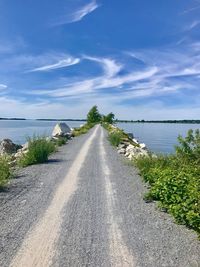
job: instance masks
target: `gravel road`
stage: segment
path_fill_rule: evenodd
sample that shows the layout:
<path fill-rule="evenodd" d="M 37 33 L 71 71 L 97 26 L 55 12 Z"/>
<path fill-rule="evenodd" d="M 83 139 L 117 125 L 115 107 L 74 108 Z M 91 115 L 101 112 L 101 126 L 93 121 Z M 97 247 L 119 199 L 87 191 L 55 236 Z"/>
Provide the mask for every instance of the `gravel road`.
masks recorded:
<path fill-rule="evenodd" d="M 126 162 L 108 142 L 106 138 L 106 132 L 101 126 L 97 126 L 88 133 L 72 140 L 51 157 L 48 163 L 29 167 L 19 171 L 17 177 L 12 180 L 7 190 L 0 192 L 0 267 L 36 267 L 97 266 L 172 267 L 185 267 L 200 266 L 200 244 L 194 232 L 174 223 L 172 218 L 168 214 L 160 212 L 156 207 L 155 203 L 145 203 L 142 197 L 146 190 L 144 185 L 136 170 Z"/>

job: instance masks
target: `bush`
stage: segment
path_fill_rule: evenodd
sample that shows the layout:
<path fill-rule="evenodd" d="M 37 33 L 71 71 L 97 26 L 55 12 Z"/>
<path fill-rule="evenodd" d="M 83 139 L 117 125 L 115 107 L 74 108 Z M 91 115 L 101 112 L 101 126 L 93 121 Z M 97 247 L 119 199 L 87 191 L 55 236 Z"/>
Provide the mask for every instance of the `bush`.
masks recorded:
<path fill-rule="evenodd" d="M 171 214 L 175 218 L 178 223 L 184 224 L 200 233 L 200 179 L 199 150 L 200 140 L 198 131 L 194 133 L 190 130 L 186 138 L 180 137 L 178 139 L 180 144 L 176 148 L 176 154 L 168 156 L 159 156 L 156 158 L 151 157 L 149 158 L 140 158 L 135 160 L 136 165 L 140 170 L 141 174 L 146 182 L 148 182 L 151 186 L 150 191 L 145 196 L 146 200 L 155 200 L 159 201 L 159 206 L 163 208 Z"/>
<path fill-rule="evenodd" d="M 120 130 L 115 130 L 117 131 L 113 131 L 109 133 L 108 138 L 108 139 L 113 146 L 118 146 L 121 142 L 124 136 L 122 131 Z"/>
<path fill-rule="evenodd" d="M 65 145 L 66 144 L 68 139 L 66 138 L 68 137 L 57 137 L 59 138 L 54 141 L 55 143 L 55 145 L 60 146 Z"/>
<path fill-rule="evenodd" d="M 2 187 L 6 185 L 11 175 L 10 167 L 8 163 L 8 160 L 4 157 L 1 156 L 0 159 L 0 187 Z"/>
<path fill-rule="evenodd" d="M 95 123 L 87 123 L 82 126 L 83 127 L 75 128 L 72 133 L 72 134 L 74 137 L 79 136 L 86 133 L 93 127 L 94 127 Z"/>
<path fill-rule="evenodd" d="M 18 164 L 24 167 L 30 165 L 47 162 L 49 155 L 55 151 L 55 146 L 53 142 L 46 140 L 46 138 L 44 137 L 33 137 L 33 138 L 28 140 L 29 146 L 28 152 L 21 157 Z"/>

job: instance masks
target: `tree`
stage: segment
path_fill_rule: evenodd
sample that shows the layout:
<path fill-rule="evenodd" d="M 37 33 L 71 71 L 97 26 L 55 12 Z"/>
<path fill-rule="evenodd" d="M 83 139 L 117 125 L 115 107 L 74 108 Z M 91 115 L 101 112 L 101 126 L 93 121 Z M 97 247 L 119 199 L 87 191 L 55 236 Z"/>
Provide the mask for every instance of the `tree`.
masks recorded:
<path fill-rule="evenodd" d="M 87 115 L 87 122 L 90 123 L 97 123 L 101 121 L 101 116 L 96 105 L 94 106 L 90 109 L 90 110 Z"/>
<path fill-rule="evenodd" d="M 115 116 L 112 112 L 110 113 L 105 116 L 103 116 L 103 122 L 110 123 L 108 124 L 113 124 Z"/>

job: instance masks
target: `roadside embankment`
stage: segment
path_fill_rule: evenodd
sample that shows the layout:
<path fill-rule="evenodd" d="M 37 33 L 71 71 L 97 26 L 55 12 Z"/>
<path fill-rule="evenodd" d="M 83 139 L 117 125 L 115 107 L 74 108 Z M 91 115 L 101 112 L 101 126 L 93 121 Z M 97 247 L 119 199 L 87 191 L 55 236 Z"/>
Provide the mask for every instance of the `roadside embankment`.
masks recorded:
<path fill-rule="evenodd" d="M 104 123 L 103 126 L 104 128 L 108 130 L 108 138 L 110 142 L 113 146 L 117 147 L 118 153 L 123 155 L 130 160 L 143 156 L 148 156 L 150 155 L 150 151 L 149 151 L 144 143 L 139 143 L 137 139 L 134 138 L 132 133 L 126 133 L 122 130 L 115 126 L 111 124 Z"/>
<path fill-rule="evenodd" d="M 51 136 L 45 137 L 47 136 L 37 136 L 29 137 L 24 145 L 19 145 L 14 143 L 9 139 L 5 139 L 0 142 L 0 187 L 6 186 L 10 178 L 14 176 L 15 169 L 19 167 L 25 167 L 31 165 L 47 162 L 49 157 L 52 153 L 56 152 L 58 147 L 65 145 L 68 141 L 74 137 L 87 132 L 93 125 L 85 124 L 79 128 L 72 129 L 65 123 L 57 123 L 54 128 Z"/>
<path fill-rule="evenodd" d="M 148 183 L 149 191 L 145 194 L 144 198 L 146 202 L 154 201 L 158 201 L 158 205 L 162 211 L 167 212 L 172 215 L 177 223 L 185 225 L 200 234 L 200 134 L 199 130 L 194 132 L 190 130 L 185 138 L 178 136 L 179 145 L 177 146 L 173 155 L 155 155 L 148 151 L 144 144 L 139 144 L 134 138 L 130 138 L 128 135 L 118 128 L 112 125 L 103 125 L 109 131 L 108 138 L 111 143 L 117 147 L 118 153 L 124 155 L 132 162 L 134 166 L 137 166 L 145 182 Z"/>

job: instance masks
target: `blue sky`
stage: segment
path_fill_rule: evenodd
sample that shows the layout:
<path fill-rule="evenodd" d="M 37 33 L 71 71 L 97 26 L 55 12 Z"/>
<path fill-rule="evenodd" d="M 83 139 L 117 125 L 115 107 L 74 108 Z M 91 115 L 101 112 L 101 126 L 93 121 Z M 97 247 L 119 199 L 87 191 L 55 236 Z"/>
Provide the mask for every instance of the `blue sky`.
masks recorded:
<path fill-rule="evenodd" d="M 200 0 L 169 0 L 165 1 L 155 0 L 96 0 L 33 0 L 0 0 L 0 117 L 52 118 L 83 118 L 92 105 L 97 104 L 101 112 L 106 113 L 111 111 L 115 113 L 117 118 L 134 119 L 200 119 Z"/>

